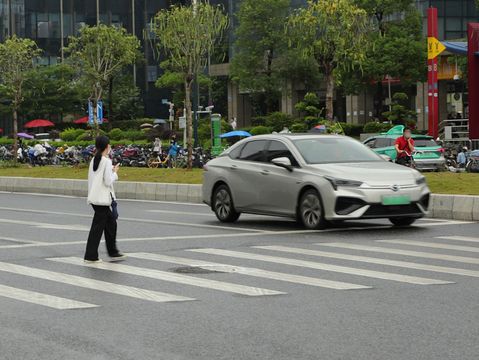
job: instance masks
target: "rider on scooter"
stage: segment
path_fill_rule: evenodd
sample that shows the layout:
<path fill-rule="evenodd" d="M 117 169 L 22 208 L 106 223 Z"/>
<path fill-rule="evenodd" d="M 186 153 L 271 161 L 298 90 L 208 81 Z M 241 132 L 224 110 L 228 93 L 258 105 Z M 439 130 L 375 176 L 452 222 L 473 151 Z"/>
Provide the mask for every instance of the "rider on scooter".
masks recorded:
<path fill-rule="evenodd" d="M 404 128 L 402 136 L 396 139 L 395 145 L 396 153 L 397 151 L 396 163 L 403 165 L 406 165 L 411 162 L 412 154 L 414 150 L 414 141 L 411 137 L 411 130 L 407 128 Z"/>

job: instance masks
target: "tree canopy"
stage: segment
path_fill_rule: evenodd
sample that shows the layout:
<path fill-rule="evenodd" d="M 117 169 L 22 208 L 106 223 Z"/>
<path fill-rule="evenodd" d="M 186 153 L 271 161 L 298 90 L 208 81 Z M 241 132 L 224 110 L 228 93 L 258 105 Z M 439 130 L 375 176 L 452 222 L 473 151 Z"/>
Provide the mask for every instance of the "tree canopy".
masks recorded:
<path fill-rule="evenodd" d="M 314 58 L 326 81 L 326 116 L 327 120 L 333 120 L 333 99 L 336 82 L 335 77 L 341 72 L 361 65 L 366 58 L 367 34 L 369 30 L 367 15 L 366 11 L 356 6 L 349 0 L 309 0 L 307 7 L 298 10 L 289 18 L 288 27 L 289 45 L 299 49 L 302 56 Z"/>
<path fill-rule="evenodd" d="M 24 96 L 23 92 L 24 84 L 29 72 L 34 66 L 34 59 L 40 55 L 41 51 L 33 40 L 29 39 L 24 39 L 14 36 L 7 39 L 4 43 L 0 43 L 0 74 L 1 88 L 4 98 L 10 101 L 13 115 L 14 154 L 14 162 L 17 159 L 16 154 L 18 143 L 17 135 L 18 127 L 18 110 L 24 100 Z"/>
<path fill-rule="evenodd" d="M 93 104 L 94 122 L 98 130 L 97 109 L 97 102 L 101 100 L 105 89 L 109 86 L 111 79 L 121 71 L 125 66 L 133 64 L 137 58 L 139 53 L 140 43 L 136 36 L 127 33 L 126 29 L 102 24 L 92 27 L 86 26 L 81 29 L 78 36 L 70 38 L 70 42 L 65 52 L 70 55 L 69 59 L 72 64 L 76 65 L 82 77 L 90 90 L 90 99 Z"/>
<path fill-rule="evenodd" d="M 207 64 L 208 54 L 213 53 L 215 47 L 220 41 L 222 36 L 228 25 L 228 19 L 221 7 L 211 5 L 207 3 L 201 3 L 188 6 L 173 6 L 168 9 L 161 10 L 154 18 L 152 22 L 152 28 L 156 36 L 158 51 L 164 53 L 168 59 L 171 72 L 180 74 L 185 88 L 185 102 L 187 122 L 188 168 L 192 168 L 192 140 L 193 126 L 191 96 L 192 85 L 196 76 L 201 73 Z"/>

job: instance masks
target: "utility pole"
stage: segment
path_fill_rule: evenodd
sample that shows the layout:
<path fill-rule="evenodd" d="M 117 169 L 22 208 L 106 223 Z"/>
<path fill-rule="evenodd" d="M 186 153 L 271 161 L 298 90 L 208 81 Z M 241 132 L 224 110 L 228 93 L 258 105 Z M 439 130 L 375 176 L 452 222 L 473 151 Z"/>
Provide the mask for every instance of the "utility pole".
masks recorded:
<path fill-rule="evenodd" d="M 192 98 L 193 116 L 193 131 L 194 143 L 194 147 L 198 147 L 198 117 L 199 95 L 199 86 L 197 72 L 194 75 L 194 80 L 192 88 L 192 94 L 193 100 Z M 193 11 L 193 15 L 196 16 L 198 7 L 198 0 L 192 0 Z"/>
<path fill-rule="evenodd" d="M 99 0 L 96 0 L 96 21 L 98 27 L 100 23 L 100 11 Z"/>

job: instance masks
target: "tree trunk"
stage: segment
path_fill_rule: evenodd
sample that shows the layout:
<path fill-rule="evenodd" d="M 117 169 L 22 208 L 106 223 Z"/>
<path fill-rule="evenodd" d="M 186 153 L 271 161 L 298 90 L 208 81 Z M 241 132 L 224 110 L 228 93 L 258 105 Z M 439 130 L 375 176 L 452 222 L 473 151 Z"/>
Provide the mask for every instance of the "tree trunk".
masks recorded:
<path fill-rule="evenodd" d="M 92 102 L 93 118 L 93 128 L 95 133 L 95 137 L 99 136 L 100 131 L 99 130 L 98 116 L 97 109 L 98 99 L 95 97 Z"/>
<path fill-rule="evenodd" d="M 185 101 L 186 115 L 187 125 L 186 123 L 187 131 L 187 148 L 188 152 L 187 167 L 190 171 L 192 168 L 192 164 L 193 146 L 192 141 L 193 143 L 193 122 L 192 115 L 191 92 L 191 82 L 185 79 Z"/>
<path fill-rule="evenodd" d="M 13 161 L 15 165 L 17 162 L 18 141 L 18 135 L 17 137 L 18 129 L 18 115 L 17 110 L 18 109 L 14 108 L 13 113 L 13 135 L 14 139 L 13 152 Z"/>
<path fill-rule="evenodd" d="M 334 102 L 333 104 L 334 94 L 335 88 L 334 77 L 332 69 L 328 66 L 329 67 L 325 67 L 325 73 L 324 73 L 326 81 L 326 119 L 330 121 L 333 121 L 334 117 Z"/>
<path fill-rule="evenodd" d="M 375 109 L 376 117 L 380 120 L 384 117 L 382 116 L 383 110 L 383 85 L 381 80 L 380 79 L 377 83 L 376 94 L 376 105 Z"/>

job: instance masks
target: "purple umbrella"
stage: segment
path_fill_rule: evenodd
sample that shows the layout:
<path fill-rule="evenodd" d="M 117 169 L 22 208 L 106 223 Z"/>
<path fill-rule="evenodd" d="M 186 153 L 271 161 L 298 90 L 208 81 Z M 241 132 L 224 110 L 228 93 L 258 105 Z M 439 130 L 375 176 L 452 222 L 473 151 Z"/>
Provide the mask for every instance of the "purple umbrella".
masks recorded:
<path fill-rule="evenodd" d="M 22 138 L 28 139 L 32 139 L 35 137 L 26 133 L 17 133 L 17 137 Z"/>

